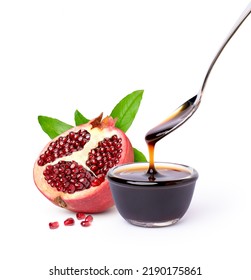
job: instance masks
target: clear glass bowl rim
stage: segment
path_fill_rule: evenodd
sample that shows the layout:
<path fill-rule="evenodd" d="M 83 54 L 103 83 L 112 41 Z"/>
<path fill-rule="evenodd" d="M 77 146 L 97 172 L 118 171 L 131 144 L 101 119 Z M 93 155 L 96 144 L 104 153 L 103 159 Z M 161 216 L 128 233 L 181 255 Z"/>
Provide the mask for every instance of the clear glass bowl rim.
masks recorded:
<path fill-rule="evenodd" d="M 197 170 L 192 167 L 188 165 L 178 163 L 168 162 L 155 162 L 155 166 L 164 166 L 184 169 L 184 171 L 186 171 L 191 174 L 187 176 L 179 179 L 168 180 L 167 182 L 167 186 L 169 181 L 171 185 L 175 186 L 176 183 L 179 184 L 182 182 L 184 184 L 190 183 L 191 181 L 195 181 L 197 180 L 199 175 L 198 174 Z M 116 176 L 116 171 L 123 169 L 127 166 L 133 167 L 134 166 L 140 166 L 144 165 L 144 166 L 148 167 L 149 163 L 147 162 L 136 162 L 132 163 L 126 163 L 118 165 L 112 168 L 108 171 L 107 176 L 108 180 L 113 181 L 114 181 L 123 185 L 123 180 L 120 176 Z M 136 186 L 134 185 L 142 186 L 146 185 L 146 182 L 133 180 L 129 182 L 125 180 L 124 185 L 129 187 L 131 185 Z M 148 187 L 152 186 L 156 186 L 158 183 L 149 181 L 147 184 Z"/>

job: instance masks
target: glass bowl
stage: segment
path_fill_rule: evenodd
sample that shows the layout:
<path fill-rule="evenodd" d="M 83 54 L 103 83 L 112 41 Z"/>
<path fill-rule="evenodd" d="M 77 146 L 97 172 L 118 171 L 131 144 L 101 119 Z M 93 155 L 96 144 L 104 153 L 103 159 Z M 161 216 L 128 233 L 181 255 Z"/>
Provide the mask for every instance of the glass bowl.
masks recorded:
<path fill-rule="evenodd" d="M 192 167 L 181 164 L 165 162 L 167 163 L 155 163 L 155 167 L 158 173 L 153 177 L 146 173 L 150 163 L 134 163 L 118 165 L 108 171 L 107 176 L 112 194 L 116 207 L 120 214 L 125 220 L 134 225 L 146 227 L 161 227 L 175 224 L 183 217 L 190 205 L 193 195 L 196 182 L 198 178 L 198 172 Z"/>

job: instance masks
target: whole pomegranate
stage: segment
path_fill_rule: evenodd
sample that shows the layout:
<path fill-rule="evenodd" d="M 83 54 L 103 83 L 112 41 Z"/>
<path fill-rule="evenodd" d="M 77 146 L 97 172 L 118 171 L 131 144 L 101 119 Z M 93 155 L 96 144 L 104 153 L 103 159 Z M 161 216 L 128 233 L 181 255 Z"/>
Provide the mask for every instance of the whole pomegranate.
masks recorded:
<path fill-rule="evenodd" d="M 48 143 L 42 151 L 35 163 L 33 172 L 35 184 L 42 194 L 55 204 L 59 206 L 75 212 L 80 212 L 93 213 L 102 212 L 114 205 L 106 175 L 109 169 L 114 166 L 122 163 L 133 162 L 134 158 L 132 145 L 124 132 L 115 127 L 115 120 L 111 117 L 107 117 L 102 120 L 102 115 L 85 124 L 77 126 L 63 133 Z"/>

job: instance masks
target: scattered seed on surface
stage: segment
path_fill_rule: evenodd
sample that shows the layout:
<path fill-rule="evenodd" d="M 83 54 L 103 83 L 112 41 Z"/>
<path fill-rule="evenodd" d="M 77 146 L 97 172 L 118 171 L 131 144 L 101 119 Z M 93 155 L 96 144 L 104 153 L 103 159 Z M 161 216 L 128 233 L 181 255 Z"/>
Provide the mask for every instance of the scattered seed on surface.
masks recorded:
<path fill-rule="evenodd" d="M 50 222 L 49 224 L 49 228 L 52 229 L 57 229 L 59 227 L 59 223 L 56 221 L 54 222 Z"/>
<path fill-rule="evenodd" d="M 73 218 L 69 218 L 65 220 L 64 223 L 65 226 L 71 226 L 75 224 L 75 222 Z"/>
<path fill-rule="evenodd" d="M 87 215 L 85 219 L 86 222 L 92 222 L 93 220 L 93 216 L 91 215 Z"/>
<path fill-rule="evenodd" d="M 77 214 L 76 212 L 76 217 L 78 220 L 82 220 L 85 219 L 86 215 L 86 214 L 82 212 L 78 212 Z"/>
<path fill-rule="evenodd" d="M 82 225 L 80 226 L 86 227 L 90 226 L 93 220 L 93 216 L 91 215 L 87 215 L 84 220 L 80 223 Z"/>
<path fill-rule="evenodd" d="M 86 227 L 90 226 L 93 220 L 93 216 L 89 214 L 90 215 L 87 215 L 83 212 L 79 212 L 77 213 L 76 214 L 76 218 L 79 220 L 83 220 L 80 223 L 81 226 Z M 64 225 L 67 226 L 72 226 L 76 223 L 75 222 L 74 218 L 71 217 L 64 220 Z M 57 221 L 53 222 L 50 222 L 49 224 L 49 228 L 52 229 L 57 229 L 59 226 L 59 222 Z"/>
<path fill-rule="evenodd" d="M 80 226 L 87 227 L 91 225 L 91 222 L 84 220 L 80 223 L 82 225 Z"/>

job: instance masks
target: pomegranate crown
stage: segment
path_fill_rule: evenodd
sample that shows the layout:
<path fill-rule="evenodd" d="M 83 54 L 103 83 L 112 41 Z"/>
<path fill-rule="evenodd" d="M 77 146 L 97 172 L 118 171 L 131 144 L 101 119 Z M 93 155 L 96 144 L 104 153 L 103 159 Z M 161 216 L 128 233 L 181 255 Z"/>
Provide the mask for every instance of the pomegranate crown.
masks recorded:
<path fill-rule="evenodd" d="M 99 116 L 90 121 L 91 126 L 92 124 L 92 129 L 96 127 L 100 128 L 101 129 L 108 127 L 114 127 L 117 120 L 117 118 L 112 118 L 111 116 L 107 116 L 103 119 L 102 120 L 103 116 L 103 114 L 102 112 Z"/>

